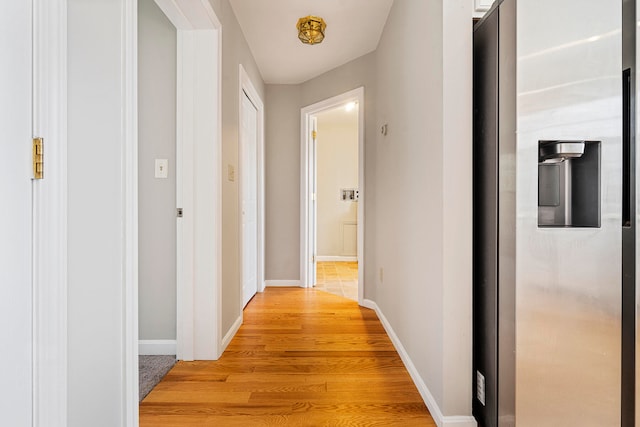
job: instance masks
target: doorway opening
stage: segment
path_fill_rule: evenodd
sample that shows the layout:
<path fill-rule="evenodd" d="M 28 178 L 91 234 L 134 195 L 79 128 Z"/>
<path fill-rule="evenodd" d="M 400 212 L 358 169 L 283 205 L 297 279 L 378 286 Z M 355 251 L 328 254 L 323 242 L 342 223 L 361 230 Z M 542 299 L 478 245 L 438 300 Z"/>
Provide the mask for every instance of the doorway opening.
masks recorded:
<path fill-rule="evenodd" d="M 140 198 L 136 200 L 140 219 L 138 306 L 132 308 L 135 322 L 127 321 L 129 335 L 137 337 L 136 367 L 127 372 L 127 381 L 139 380 L 136 396 L 128 396 L 129 401 L 140 400 L 156 385 L 177 360 L 214 360 L 220 357 L 223 347 L 220 329 L 221 200 L 221 133 L 220 129 L 221 25 L 208 2 L 194 2 L 187 0 L 140 0 L 137 4 L 137 51 L 139 100 L 138 191 Z"/>
<path fill-rule="evenodd" d="M 364 186 L 364 88 L 361 87 L 302 109 L 301 190 L 301 278 L 303 287 L 315 287 L 362 303 L 363 297 Z"/>
<path fill-rule="evenodd" d="M 357 214 L 359 189 L 358 180 L 358 115 L 359 105 L 354 100 L 314 115 L 317 130 L 315 136 L 315 183 L 316 219 L 315 223 L 316 247 L 316 275 L 314 283 L 317 289 L 358 301 Z"/>
<path fill-rule="evenodd" d="M 154 334 L 153 338 L 138 342 L 142 354 L 175 354 L 179 360 L 216 360 L 221 353 L 223 346 L 220 329 L 221 237 L 221 115 L 220 102 L 221 80 L 221 25 L 208 2 L 194 2 L 187 0 L 147 0 L 142 3 L 156 15 L 162 12 L 175 29 L 173 33 L 165 29 L 160 32 L 156 25 L 165 18 L 157 16 L 151 29 L 156 38 L 175 37 L 175 62 L 165 66 L 173 68 L 175 87 L 167 91 L 175 94 L 171 103 L 166 96 L 163 102 L 171 107 L 175 118 L 175 128 L 173 140 L 174 153 L 158 154 L 159 159 L 147 159 L 147 166 L 155 167 L 151 180 L 156 185 L 168 184 L 175 175 L 174 194 L 169 215 L 172 219 L 164 228 L 165 232 L 173 235 L 176 247 L 170 251 L 174 254 L 174 284 L 171 294 L 165 291 L 163 304 L 174 310 L 164 309 L 165 329 L 172 328 L 173 336 L 167 331 Z M 158 65 L 156 72 L 144 78 L 156 80 L 163 74 Z M 137 323 L 143 326 L 147 319 L 137 317 L 146 315 L 136 310 Z M 140 220 L 146 221 L 155 220 L 158 214 L 154 212 Z M 163 172 L 169 174 L 169 180 L 162 178 Z M 159 61 L 151 51 L 152 61 Z M 152 103 L 151 108 L 158 109 L 158 105 Z"/>
<path fill-rule="evenodd" d="M 138 212 L 138 294 L 139 320 L 138 325 L 140 366 L 146 366 L 141 360 L 147 357 L 176 354 L 176 229 L 176 144 L 177 30 L 153 0 L 139 0 L 138 5 Z"/>

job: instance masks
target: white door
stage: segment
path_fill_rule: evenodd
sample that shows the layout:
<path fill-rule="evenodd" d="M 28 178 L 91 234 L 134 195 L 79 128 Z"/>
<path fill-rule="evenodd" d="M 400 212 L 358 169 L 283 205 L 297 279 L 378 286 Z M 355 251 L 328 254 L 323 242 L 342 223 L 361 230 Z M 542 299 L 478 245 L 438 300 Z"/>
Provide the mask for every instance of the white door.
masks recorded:
<path fill-rule="evenodd" d="M 243 307 L 247 304 L 257 291 L 257 179 L 257 109 L 243 91 L 241 109 L 242 127 L 241 132 L 240 155 L 241 180 L 240 184 L 241 192 L 242 227 L 242 261 Z"/>
<path fill-rule="evenodd" d="M 2 62 L 0 69 L 0 273 L 0 340 L 3 349 L 0 355 L 0 376 L 5 387 L 0 394 L 1 425 L 14 426 L 32 426 L 32 201 L 31 138 L 32 134 L 32 1 L 18 1 L 3 1 L 0 6 L 0 25 L 3 30 L 0 39 L 0 55 Z"/>

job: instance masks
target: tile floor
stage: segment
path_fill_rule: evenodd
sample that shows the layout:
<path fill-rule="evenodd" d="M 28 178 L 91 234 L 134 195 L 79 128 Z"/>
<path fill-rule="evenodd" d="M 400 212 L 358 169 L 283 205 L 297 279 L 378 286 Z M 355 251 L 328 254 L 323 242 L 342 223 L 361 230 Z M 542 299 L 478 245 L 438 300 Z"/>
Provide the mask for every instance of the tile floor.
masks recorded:
<path fill-rule="evenodd" d="M 317 262 L 316 281 L 316 289 L 320 290 L 357 301 L 358 297 L 358 262 Z"/>

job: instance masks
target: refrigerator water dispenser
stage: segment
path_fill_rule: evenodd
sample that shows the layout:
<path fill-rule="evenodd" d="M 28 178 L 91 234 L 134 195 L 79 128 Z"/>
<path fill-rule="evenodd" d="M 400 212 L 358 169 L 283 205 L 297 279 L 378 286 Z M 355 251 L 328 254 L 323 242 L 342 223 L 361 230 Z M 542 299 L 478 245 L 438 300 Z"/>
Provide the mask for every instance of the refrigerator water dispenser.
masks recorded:
<path fill-rule="evenodd" d="M 600 141 L 581 141 L 547 140 L 539 141 L 538 150 L 538 227 L 600 227 Z"/>

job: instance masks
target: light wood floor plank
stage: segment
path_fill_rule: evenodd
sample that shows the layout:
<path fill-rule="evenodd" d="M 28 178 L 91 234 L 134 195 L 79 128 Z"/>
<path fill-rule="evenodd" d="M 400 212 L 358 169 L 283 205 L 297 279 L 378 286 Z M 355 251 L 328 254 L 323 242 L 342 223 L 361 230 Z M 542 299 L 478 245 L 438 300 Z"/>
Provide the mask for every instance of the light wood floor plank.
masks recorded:
<path fill-rule="evenodd" d="M 258 294 L 247 307 L 244 314 L 244 323 L 219 361 L 179 362 L 140 405 L 140 426 L 145 427 L 186 426 L 332 426 L 436 426 L 408 373 L 374 312 L 360 307 L 353 301 L 317 290 L 293 288 L 269 288 L 262 294 Z"/>

